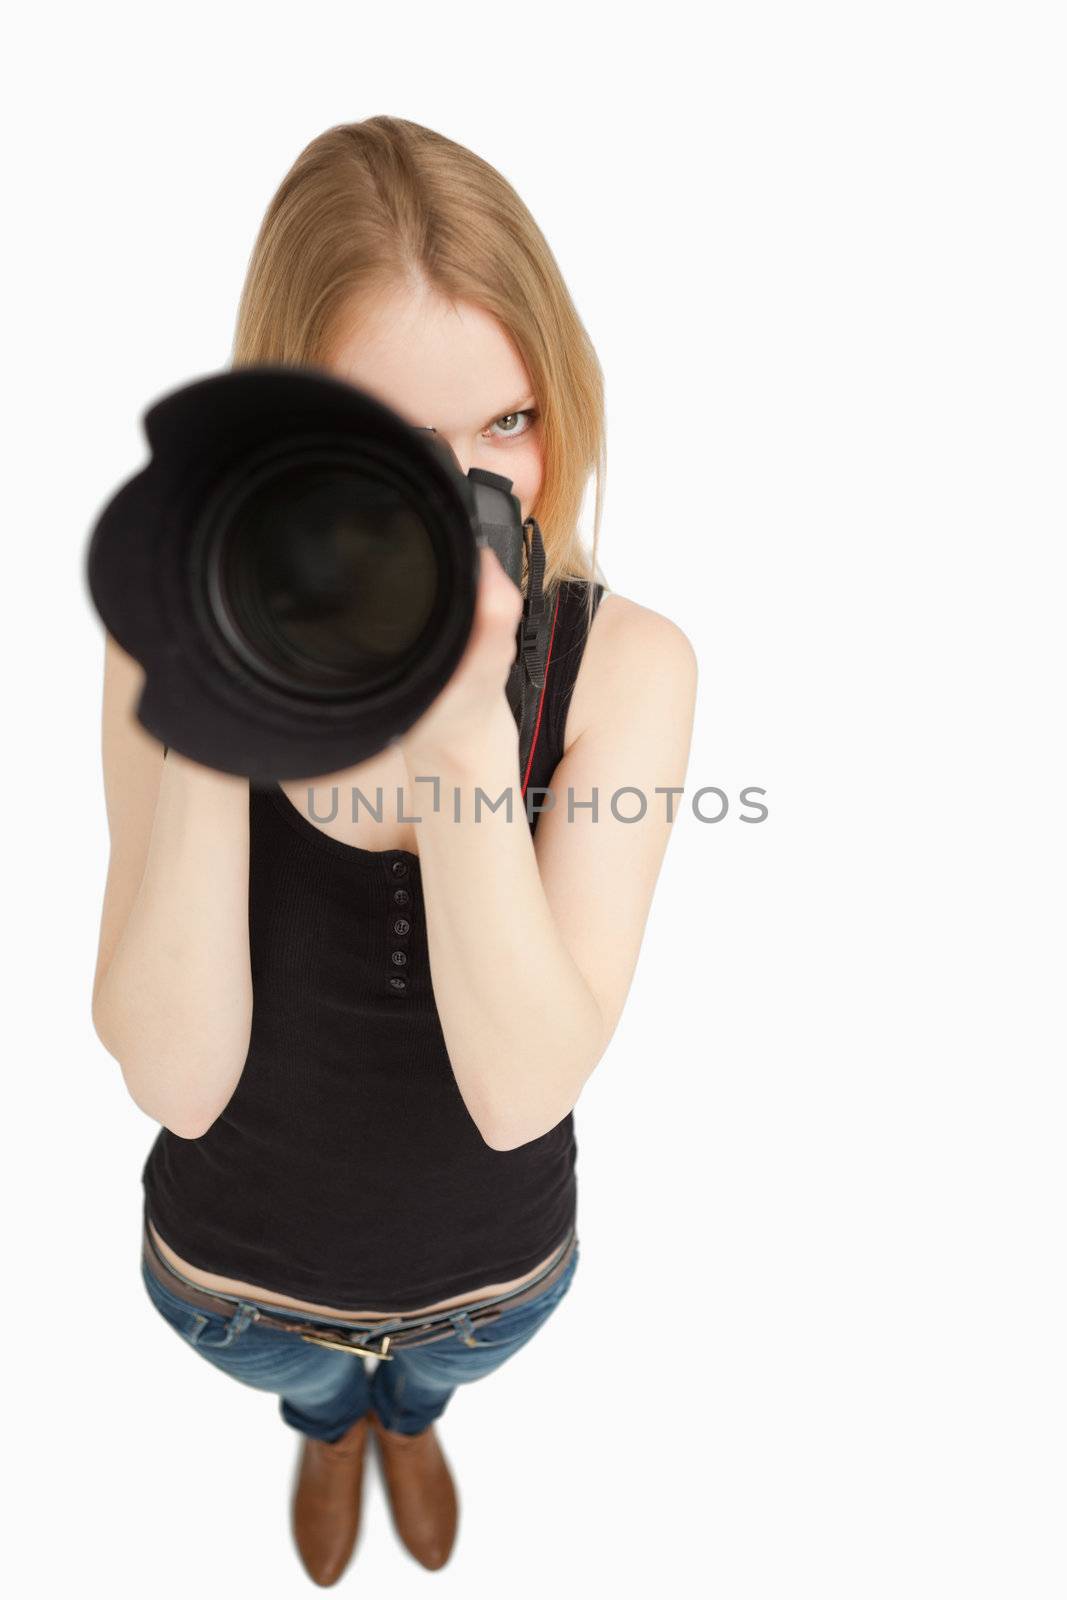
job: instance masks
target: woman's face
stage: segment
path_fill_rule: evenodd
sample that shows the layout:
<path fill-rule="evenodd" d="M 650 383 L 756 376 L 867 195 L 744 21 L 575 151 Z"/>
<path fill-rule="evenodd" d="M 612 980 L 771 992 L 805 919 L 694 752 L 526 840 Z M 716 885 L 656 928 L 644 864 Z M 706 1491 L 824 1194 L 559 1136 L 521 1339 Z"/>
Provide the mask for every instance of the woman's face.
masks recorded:
<path fill-rule="evenodd" d="M 480 307 L 463 301 L 454 308 L 432 291 L 404 287 L 375 300 L 371 307 L 357 307 L 334 333 L 326 365 L 337 376 L 377 398 L 414 426 L 433 426 L 453 449 L 463 473 L 478 466 L 511 479 L 525 519 L 531 512 L 543 475 L 541 430 L 528 371 L 500 323 Z"/>

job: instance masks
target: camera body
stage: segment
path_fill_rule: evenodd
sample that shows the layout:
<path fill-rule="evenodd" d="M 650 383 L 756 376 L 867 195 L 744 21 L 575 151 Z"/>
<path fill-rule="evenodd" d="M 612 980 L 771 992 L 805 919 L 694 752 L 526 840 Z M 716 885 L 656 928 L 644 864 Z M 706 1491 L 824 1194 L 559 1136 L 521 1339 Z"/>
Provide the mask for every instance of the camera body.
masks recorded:
<path fill-rule="evenodd" d="M 520 735 L 520 772 L 526 767 L 547 656 L 543 541 L 535 519 L 524 521 L 509 478 L 476 468 L 464 475 L 447 443 L 430 428 L 413 427 L 370 395 L 336 378 L 301 368 L 261 365 L 212 374 L 170 393 L 147 409 L 143 423 L 152 458 L 105 504 L 89 540 L 86 570 L 90 599 L 109 632 L 146 670 L 136 716 L 153 736 L 206 766 L 264 782 L 329 773 L 367 759 L 400 737 L 443 690 L 464 651 L 473 620 L 481 546 L 491 547 L 525 600 L 506 692 Z"/>

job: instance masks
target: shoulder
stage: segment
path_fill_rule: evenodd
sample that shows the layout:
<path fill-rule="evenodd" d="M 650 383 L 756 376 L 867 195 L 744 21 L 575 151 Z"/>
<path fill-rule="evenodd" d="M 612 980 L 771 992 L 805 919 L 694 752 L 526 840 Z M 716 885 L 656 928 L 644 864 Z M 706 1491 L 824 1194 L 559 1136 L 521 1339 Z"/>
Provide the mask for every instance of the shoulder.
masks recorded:
<path fill-rule="evenodd" d="M 569 748 L 590 726 L 617 723 L 645 707 L 654 715 L 693 707 L 698 670 L 694 646 L 680 626 L 665 615 L 612 591 L 606 591 L 600 600 L 584 650 L 568 711 L 564 749 Z"/>

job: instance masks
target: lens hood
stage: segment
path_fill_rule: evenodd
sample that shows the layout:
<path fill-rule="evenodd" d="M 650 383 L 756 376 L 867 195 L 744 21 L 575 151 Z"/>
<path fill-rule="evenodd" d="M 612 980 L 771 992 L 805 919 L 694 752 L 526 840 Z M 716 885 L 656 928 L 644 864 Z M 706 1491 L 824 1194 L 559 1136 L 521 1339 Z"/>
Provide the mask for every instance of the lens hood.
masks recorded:
<path fill-rule="evenodd" d="M 229 370 L 194 381 L 155 402 L 143 416 L 151 459 L 107 503 L 93 527 L 86 560 L 89 595 L 108 631 L 146 670 L 136 716 L 154 737 L 204 765 L 264 782 L 329 773 L 371 757 L 405 732 L 432 703 L 458 665 L 473 623 L 480 543 L 491 543 L 520 583 L 522 539 L 519 511 L 509 480 L 485 473 L 464 475 L 447 445 L 430 431 L 413 427 L 376 399 L 346 382 L 305 369 L 263 365 Z"/>

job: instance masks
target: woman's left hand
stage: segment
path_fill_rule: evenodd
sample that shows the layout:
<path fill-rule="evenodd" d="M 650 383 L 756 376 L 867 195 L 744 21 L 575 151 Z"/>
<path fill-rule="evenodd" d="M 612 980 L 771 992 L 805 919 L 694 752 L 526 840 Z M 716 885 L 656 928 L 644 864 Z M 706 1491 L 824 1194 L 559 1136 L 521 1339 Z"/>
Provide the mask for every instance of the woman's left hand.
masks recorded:
<path fill-rule="evenodd" d="M 504 694 L 508 675 L 516 653 L 516 637 L 524 599 L 489 546 L 479 548 L 480 566 L 473 622 L 467 645 L 449 681 L 425 713 L 397 741 L 408 763 L 425 764 L 439 754 L 453 756 L 483 744 L 496 727 L 509 725 L 517 738 L 517 730 Z M 506 722 L 501 715 L 501 706 L 508 712 Z"/>

